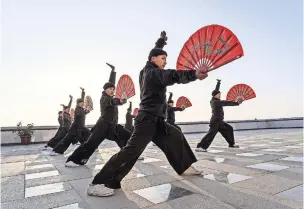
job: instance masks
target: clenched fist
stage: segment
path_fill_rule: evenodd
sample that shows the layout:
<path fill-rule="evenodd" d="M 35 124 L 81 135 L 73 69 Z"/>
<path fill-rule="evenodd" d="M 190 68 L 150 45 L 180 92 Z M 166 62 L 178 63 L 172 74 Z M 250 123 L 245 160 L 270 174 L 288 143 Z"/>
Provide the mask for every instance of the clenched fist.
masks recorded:
<path fill-rule="evenodd" d="M 167 41 L 168 37 L 167 39 L 166 32 L 164 31 L 162 31 L 160 37 L 161 35 L 161 38 L 165 41 Z"/>
<path fill-rule="evenodd" d="M 195 72 L 197 78 L 200 80 L 202 80 L 208 77 L 208 75 L 206 71 L 207 70 L 201 69 L 196 70 L 196 74 Z"/>
<path fill-rule="evenodd" d="M 127 99 L 120 99 L 120 103 L 123 104 L 127 103 Z"/>

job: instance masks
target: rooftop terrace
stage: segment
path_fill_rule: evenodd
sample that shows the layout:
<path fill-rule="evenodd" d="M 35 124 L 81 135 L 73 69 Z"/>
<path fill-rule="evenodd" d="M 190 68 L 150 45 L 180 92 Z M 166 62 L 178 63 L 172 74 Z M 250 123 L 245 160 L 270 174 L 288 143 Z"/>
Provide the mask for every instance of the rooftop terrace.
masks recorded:
<path fill-rule="evenodd" d="M 238 149 L 228 149 L 225 140 L 218 134 L 208 153 L 195 153 L 199 160 L 194 166 L 202 172 L 202 176 L 190 176 L 186 177 L 178 176 L 172 169 L 162 152 L 150 143 L 144 153 L 145 160 L 137 162 L 135 166 L 122 183 L 123 189 L 117 191 L 115 196 L 105 198 L 91 197 L 86 195 L 86 189 L 95 174 L 112 155 L 118 151 L 118 147 L 110 141 L 106 141 L 99 148 L 99 152 L 94 153 L 87 165 L 76 168 L 68 168 L 64 166 L 65 159 L 77 147 L 72 145 L 64 156 L 50 156 L 44 151 L 39 151 L 43 144 L 5 146 L 1 148 L 1 197 L 2 209 L 48 209 L 52 208 L 61 209 L 116 209 L 120 208 L 129 209 L 144 208 L 148 209 L 199 208 L 207 209 L 212 208 L 224 209 L 228 208 L 271 209 L 302 208 L 303 200 L 303 142 L 302 129 L 278 129 L 274 130 L 244 131 L 235 133 L 237 143 L 242 147 Z M 192 148 L 195 148 L 197 142 L 204 134 L 191 134 L 186 136 Z"/>

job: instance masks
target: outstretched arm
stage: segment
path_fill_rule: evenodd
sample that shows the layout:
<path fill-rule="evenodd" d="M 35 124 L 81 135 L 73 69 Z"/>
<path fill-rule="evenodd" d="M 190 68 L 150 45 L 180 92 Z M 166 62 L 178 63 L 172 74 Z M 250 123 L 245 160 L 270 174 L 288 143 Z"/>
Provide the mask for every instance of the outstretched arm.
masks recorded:
<path fill-rule="evenodd" d="M 173 109 L 173 111 L 183 111 L 184 109 L 180 107 L 172 107 Z"/>
<path fill-rule="evenodd" d="M 181 71 L 173 70 L 167 70 L 153 69 L 151 72 L 152 80 L 158 85 L 163 87 L 170 86 L 176 83 L 179 84 L 184 84 L 188 83 L 197 79 L 195 70 L 179 70 Z"/>
<path fill-rule="evenodd" d="M 102 96 L 100 101 L 101 105 L 108 106 L 106 107 L 112 106 L 116 106 L 124 104 L 125 103 L 122 103 L 120 99 L 116 98 L 113 98 L 109 96 Z"/>
<path fill-rule="evenodd" d="M 68 105 L 69 108 L 71 108 L 73 98 L 70 94 L 69 96 L 70 98 Z"/>
<path fill-rule="evenodd" d="M 84 113 L 85 115 L 91 112 L 90 111 L 89 109 L 88 109 L 84 109 Z"/>
<path fill-rule="evenodd" d="M 219 91 L 221 83 L 221 80 L 217 79 L 217 82 L 215 90 Z"/>
<path fill-rule="evenodd" d="M 80 87 L 81 91 L 82 89 L 81 95 L 81 99 L 84 100 L 85 98 L 85 93 L 84 88 Z"/>
<path fill-rule="evenodd" d="M 115 66 L 112 65 L 108 63 L 106 63 L 111 69 L 110 77 L 109 78 L 109 82 L 113 83 L 115 86 L 116 78 Z"/>
<path fill-rule="evenodd" d="M 220 100 L 214 100 L 215 105 L 228 106 L 238 106 L 240 103 L 232 101 Z"/>
<path fill-rule="evenodd" d="M 90 113 L 90 110 L 87 109 L 77 108 L 76 107 L 75 112 L 74 118 L 82 116 L 87 114 Z"/>

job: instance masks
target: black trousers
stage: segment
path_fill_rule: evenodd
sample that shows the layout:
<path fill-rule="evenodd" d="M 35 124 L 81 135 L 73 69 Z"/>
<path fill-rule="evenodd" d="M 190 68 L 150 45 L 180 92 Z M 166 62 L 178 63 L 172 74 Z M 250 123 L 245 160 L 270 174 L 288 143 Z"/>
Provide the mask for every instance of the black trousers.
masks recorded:
<path fill-rule="evenodd" d="M 53 138 L 52 138 L 47 142 L 47 146 L 49 146 L 50 143 L 51 145 L 51 143 L 58 135 L 62 129 L 62 127 L 59 127 L 57 130 L 57 131 Z"/>
<path fill-rule="evenodd" d="M 124 147 L 131 136 L 131 132 L 130 132 L 120 125 L 116 125 L 104 122 L 102 119 L 99 119 L 94 127 L 90 136 L 86 142 L 78 147 L 72 154 L 68 157 L 67 162 L 71 161 L 75 163 L 80 165 L 84 165 L 95 151 L 98 147 L 106 138 L 110 140 L 115 141 L 120 148 Z"/>
<path fill-rule="evenodd" d="M 167 119 L 167 123 L 171 125 L 172 126 L 173 126 L 179 130 L 182 131 L 180 127 L 179 126 L 175 124 L 175 122 L 168 120 Z"/>
<path fill-rule="evenodd" d="M 57 130 L 57 131 L 53 138 L 57 137 L 59 133 L 62 129 L 62 127 L 59 127 Z"/>
<path fill-rule="evenodd" d="M 92 183 L 95 184 L 105 184 L 106 187 L 115 189 L 120 188 L 120 182 L 130 171 L 148 144 L 152 141 L 164 152 L 170 164 L 178 174 L 182 174 L 186 170 L 197 160 L 183 134 L 177 129 L 165 122 L 164 119 L 144 112 L 140 112 L 135 119 L 134 131 L 127 143 L 117 154 L 113 155 L 100 171 L 95 177 Z"/>
<path fill-rule="evenodd" d="M 63 128 L 61 128 L 57 136 L 53 137 L 52 139 L 48 141 L 47 146 L 54 148 L 66 135 L 67 133 L 67 129 Z"/>
<path fill-rule="evenodd" d="M 124 127 L 125 129 L 132 133 L 134 129 L 134 126 L 130 127 Z"/>
<path fill-rule="evenodd" d="M 198 149 L 200 147 L 204 149 L 207 149 L 211 144 L 215 137 L 218 132 L 220 132 L 225 139 L 229 145 L 229 146 L 233 146 L 235 143 L 233 129 L 233 127 L 228 124 L 224 122 L 215 122 L 210 124 L 210 128 L 208 132 L 207 133 L 197 145 Z"/>
<path fill-rule="evenodd" d="M 87 139 L 90 135 L 90 130 L 85 127 L 84 128 L 76 130 L 69 130 L 63 139 L 54 147 L 53 151 L 57 153 L 62 154 L 66 151 L 71 144 L 71 143 L 79 141 L 86 141 Z"/>

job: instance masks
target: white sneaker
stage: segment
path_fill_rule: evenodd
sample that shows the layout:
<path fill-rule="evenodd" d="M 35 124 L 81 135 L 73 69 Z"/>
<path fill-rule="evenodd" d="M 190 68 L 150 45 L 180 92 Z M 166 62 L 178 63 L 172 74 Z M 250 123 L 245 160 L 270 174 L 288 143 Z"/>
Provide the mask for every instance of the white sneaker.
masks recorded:
<path fill-rule="evenodd" d="M 144 158 L 145 157 L 141 156 L 137 159 L 140 160 L 144 160 Z"/>
<path fill-rule="evenodd" d="M 80 161 L 84 164 L 86 164 L 88 161 L 88 159 L 83 159 Z"/>
<path fill-rule="evenodd" d="M 67 162 L 65 163 L 65 167 L 76 167 L 80 166 L 72 161 Z"/>
<path fill-rule="evenodd" d="M 56 156 L 60 155 L 60 154 L 53 151 L 52 151 L 48 154 L 51 156 Z"/>
<path fill-rule="evenodd" d="M 106 197 L 114 195 L 114 190 L 110 188 L 105 187 L 103 184 L 95 184 L 97 185 L 90 184 L 87 190 L 87 194 L 91 196 Z"/>
<path fill-rule="evenodd" d="M 191 166 L 181 175 L 201 175 L 201 172 L 196 169 L 192 166 Z"/>
<path fill-rule="evenodd" d="M 200 148 L 196 148 L 195 151 L 198 152 L 207 152 L 207 149 Z"/>

